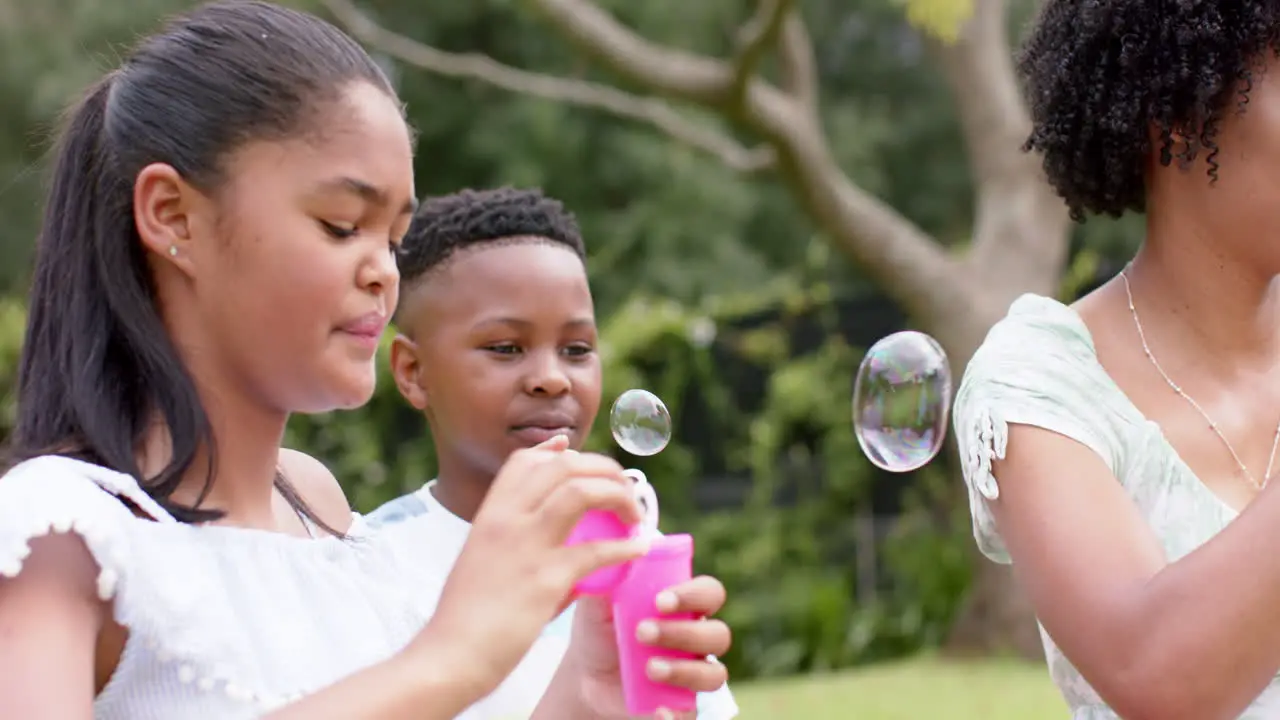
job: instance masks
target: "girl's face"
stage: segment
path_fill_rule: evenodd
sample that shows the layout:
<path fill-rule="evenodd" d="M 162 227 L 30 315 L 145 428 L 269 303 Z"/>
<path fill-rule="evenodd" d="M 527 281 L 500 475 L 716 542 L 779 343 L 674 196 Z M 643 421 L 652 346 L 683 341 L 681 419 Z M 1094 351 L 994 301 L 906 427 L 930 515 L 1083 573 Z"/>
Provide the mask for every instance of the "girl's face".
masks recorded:
<path fill-rule="evenodd" d="M 318 412 L 358 406 L 369 400 L 375 386 L 375 356 L 379 339 L 397 304 L 399 279 L 393 254 L 415 208 L 411 136 L 394 99 L 367 83 L 354 84 L 311 125 L 318 131 L 291 140 L 249 143 L 226 158 L 224 184 L 210 197 L 185 188 L 167 225 L 177 248 L 171 249 L 143 238 L 152 251 L 159 300 L 170 332 L 210 403 L 232 395 L 280 412 Z"/>

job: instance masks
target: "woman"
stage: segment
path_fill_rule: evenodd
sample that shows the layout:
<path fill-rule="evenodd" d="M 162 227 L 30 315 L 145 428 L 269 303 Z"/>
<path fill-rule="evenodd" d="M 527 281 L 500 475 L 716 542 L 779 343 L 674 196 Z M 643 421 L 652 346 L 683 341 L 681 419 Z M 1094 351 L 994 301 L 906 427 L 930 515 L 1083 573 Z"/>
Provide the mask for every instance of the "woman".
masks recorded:
<path fill-rule="evenodd" d="M 0 717 L 13 718 L 364 718 L 454 718 L 497 685 L 569 598 L 572 585 L 591 570 L 644 552 L 634 541 L 564 547 L 569 530 L 586 508 L 607 508 L 634 520 L 639 515 L 620 467 L 606 457 L 566 452 L 563 437 L 514 455 L 502 470 L 447 583 L 423 569 L 433 541 L 426 524 L 408 522 L 374 534 L 352 513 L 332 476 L 316 460 L 279 448 L 288 414 L 359 406 L 373 393 L 375 347 L 397 301 L 398 279 L 393 253 L 413 211 L 412 146 L 399 103 L 382 72 L 352 40 L 314 17 L 262 2 L 234 1 L 203 6 L 144 41 L 123 65 L 92 87 L 61 135 L 36 263 L 12 444 L 18 463 L 0 481 Z M 613 718 L 619 692 L 608 620 L 583 621 L 536 718 Z M 663 644 L 698 654 L 728 639 L 720 622 L 665 622 Z M 668 682 L 711 691 L 724 682 L 724 668 L 708 661 L 673 662 Z M 724 602 L 720 583 L 703 578 L 676 589 L 682 611 L 705 616 Z"/>
<path fill-rule="evenodd" d="M 1052 675 L 1079 720 L 1276 717 L 1280 707 L 1280 554 L 1271 550 L 1280 536 L 1280 487 L 1272 486 L 1280 428 L 1280 207 L 1272 204 L 1280 192 L 1280 5 L 1273 3 L 1049 0 L 1020 57 L 1034 121 L 1028 147 L 1043 154 L 1046 175 L 1075 215 L 1146 213 L 1146 240 L 1124 272 L 1070 307 L 1036 295 L 1019 298 L 975 354 L 957 395 L 955 420 L 978 544 L 991 560 L 1011 563 L 1038 614 Z"/>

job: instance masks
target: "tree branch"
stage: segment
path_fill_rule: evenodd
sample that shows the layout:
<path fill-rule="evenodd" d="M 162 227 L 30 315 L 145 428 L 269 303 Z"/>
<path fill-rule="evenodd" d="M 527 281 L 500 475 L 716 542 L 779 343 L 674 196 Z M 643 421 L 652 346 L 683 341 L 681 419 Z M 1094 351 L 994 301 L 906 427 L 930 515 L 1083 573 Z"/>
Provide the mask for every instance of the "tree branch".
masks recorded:
<path fill-rule="evenodd" d="M 783 89 L 794 97 L 816 117 L 819 109 L 818 72 L 813 43 L 803 19 L 798 10 L 792 12 L 786 19 L 783 26 L 779 50 Z"/>
<path fill-rule="evenodd" d="M 652 43 L 622 25 L 612 16 L 590 0 L 531 0 L 530 5 L 543 16 L 560 36 L 605 66 L 662 96 L 710 107 L 720 106 L 732 81 L 733 69 L 727 62 Z"/>
<path fill-rule="evenodd" d="M 1005 0 L 974 0 L 974 11 L 955 43 L 947 43 L 931 37 L 930 45 L 951 88 L 972 160 L 976 179 L 979 184 L 996 182 L 1010 174 L 1010 168 L 1024 164 L 1025 155 L 1020 148 L 1030 130 L 1030 119 L 1022 100 L 1012 65 L 1010 44 L 1007 37 Z"/>
<path fill-rule="evenodd" d="M 958 264 L 929 236 L 894 209 L 853 184 L 837 164 L 819 122 L 800 101 L 759 78 L 748 85 L 740 119 L 750 129 L 770 140 L 789 179 L 788 186 L 841 251 L 885 282 L 885 289 L 909 312 L 924 321 L 937 318 L 949 308 L 967 307 L 972 299 L 969 285 Z M 621 78 L 658 95 L 721 109 L 725 108 L 723 89 L 732 82 L 733 69 L 730 63 L 653 44 L 634 33 L 589 0 L 527 0 L 560 35 Z"/>
<path fill-rule="evenodd" d="M 758 0 L 755 13 L 739 30 L 737 39 L 738 47 L 734 62 L 734 74 L 730 92 L 733 103 L 741 104 L 744 99 L 747 87 L 755 75 L 758 64 L 766 52 L 775 46 L 785 21 L 790 14 L 794 0 Z"/>
<path fill-rule="evenodd" d="M 1065 207 L 1045 181 L 1038 157 L 1021 151 L 1032 125 L 1016 79 L 1008 37 L 1006 0 L 974 0 L 974 11 L 956 42 L 948 44 L 931 38 L 931 47 L 950 86 L 959 116 L 977 191 L 977 216 L 969 262 L 975 274 L 998 278 L 1012 272 L 1024 276 L 1028 287 L 1052 287 L 1065 261 L 1067 217 Z M 1022 230 L 1038 224 L 1041 229 L 1029 234 Z M 1043 219 L 1038 223 L 1028 222 L 1031 216 Z"/>
<path fill-rule="evenodd" d="M 774 153 L 768 148 L 747 149 L 715 130 L 681 116 L 675 109 L 660 99 L 635 96 L 606 85 L 527 71 L 502 64 L 484 55 L 452 53 L 440 50 L 383 28 L 360 10 L 351 0 L 323 0 L 323 4 L 352 35 L 365 44 L 415 67 L 443 76 L 474 80 L 516 93 L 608 112 L 617 116 L 650 124 L 673 139 L 717 157 L 726 166 L 736 171 L 750 173 L 765 170 L 774 163 Z"/>

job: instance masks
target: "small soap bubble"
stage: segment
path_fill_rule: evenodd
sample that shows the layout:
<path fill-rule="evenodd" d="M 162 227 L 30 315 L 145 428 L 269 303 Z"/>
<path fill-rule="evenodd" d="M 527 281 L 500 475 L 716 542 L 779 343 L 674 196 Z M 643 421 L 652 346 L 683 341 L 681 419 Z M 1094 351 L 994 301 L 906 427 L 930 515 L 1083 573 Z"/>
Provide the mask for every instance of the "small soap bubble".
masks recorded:
<path fill-rule="evenodd" d="M 952 393 L 952 380 L 948 359 L 941 345 L 929 335 L 913 331 L 903 331 L 885 337 L 871 347 L 859 366 L 853 393 L 853 422 L 855 434 L 864 453 L 873 464 L 888 472 L 908 472 L 924 466 L 940 452 L 946 432 Z"/>
<path fill-rule="evenodd" d="M 666 405 L 653 393 L 640 389 L 631 389 L 621 394 L 613 404 L 610 414 L 610 425 L 613 437 L 620 446 L 629 453 L 639 456 L 651 456 L 664 449 L 672 438 L 672 420 Z"/>

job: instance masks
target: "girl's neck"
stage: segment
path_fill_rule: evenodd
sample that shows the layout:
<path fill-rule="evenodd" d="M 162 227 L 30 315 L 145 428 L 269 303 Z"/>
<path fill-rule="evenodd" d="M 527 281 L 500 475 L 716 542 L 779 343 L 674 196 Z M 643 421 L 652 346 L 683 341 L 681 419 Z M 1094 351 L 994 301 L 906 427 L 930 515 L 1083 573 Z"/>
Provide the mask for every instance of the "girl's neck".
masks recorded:
<path fill-rule="evenodd" d="M 218 523 L 265 530 L 280 530 L 275 511 L 275 487 L 280 468 L 280 449 L 289 412 L 263 404 L 261 393 L 255 393 L 231 367 L 220 362 L 220 353 L 207 351 L 212 341 L 201 334 L 202 320 L 195 312 L 196 302 L 187 285 L 177 282 L 157 283 L 163 322 L 193 381 L 212 433 L 213 445 L 201 447 L 170 499 L 179 504 L 220 511 L 224 516 Z M 171 438 L 162 421 L 156 423 L 141 449 L 143 474 L 153 477 L 172 457 Z"/>
<path fill-rule="evenodd" d="M 170 499 L 178 504 L 221 511 L 225 517 L 218 523 L 273 531 L 279 529 L 273 500 L 279 465 L 280 446 L 288 416 L 235 400 L 235 394 L 201 393 L 206 409 L 215 442 L 212 458 L 209 447 L 202 446 Z M 145 476 L 155 476 L 172 457 L 170 435 L 162 423 L 157 423 L 142 448 L 141 465 Z"/>

